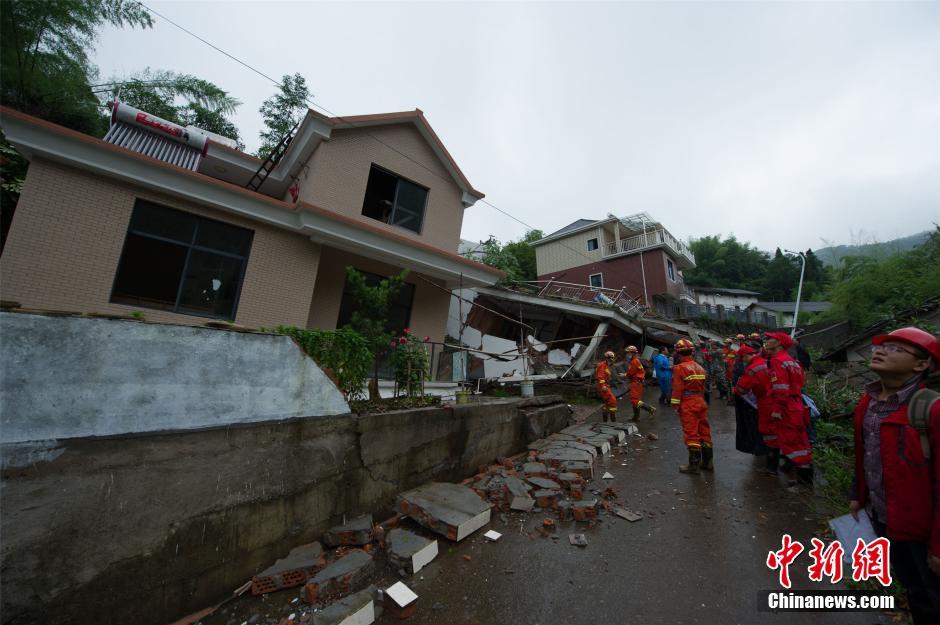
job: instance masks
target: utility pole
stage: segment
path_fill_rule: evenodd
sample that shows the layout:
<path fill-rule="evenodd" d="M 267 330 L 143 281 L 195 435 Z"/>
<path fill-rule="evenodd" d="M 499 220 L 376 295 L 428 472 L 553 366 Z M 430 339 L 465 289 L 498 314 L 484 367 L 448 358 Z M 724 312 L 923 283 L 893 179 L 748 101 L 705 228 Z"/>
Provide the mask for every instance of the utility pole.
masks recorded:
<path fill-rule="evenodd" d="M 786 253 L 800 256 L 801 262 L 801 270 L 796 301 L 795 304 L 793 324 L 790 335 L 792 339 L 795 335 L 796 330 L 800 303 L 802 286 L 805 272 L 805 268 L 806 258 L 804 252 L 796 252 L 785 250 Z"/>

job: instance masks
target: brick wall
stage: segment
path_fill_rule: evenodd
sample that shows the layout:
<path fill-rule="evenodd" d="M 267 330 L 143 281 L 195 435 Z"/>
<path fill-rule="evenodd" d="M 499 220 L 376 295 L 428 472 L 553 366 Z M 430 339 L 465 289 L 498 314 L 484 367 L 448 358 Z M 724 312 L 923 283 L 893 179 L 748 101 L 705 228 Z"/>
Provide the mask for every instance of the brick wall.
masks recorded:
<path fill-rule="evenodd" d="M 539 280 L 548 280 L 554 277 L 559 281 L 577 284 L 590 284 L 590 274 L 602 273 L 604 288 L 615 289 L 625 288 L 627 293 L 633 297 L 642 300 L 644 292 L 639 253 L 569 268 L 559 272 L 543 274 L 538 277 Z M 645 271 L 646 288 L 651 301 L 654 296 L 667 293 L 675 297 L 679 295 L 679 283 L 671 280 L 667 277 L 666 261 L 668 257 L 662 250 L 656 249 L 642 254 Z M 676 266 L 675 274 L 678 279 L 678 270 Z"/>
<path fill-rule="evenodd" d="M 300 199 L 325 208 L 386 228 L 400 235 L 411 237 L 452 253 L 456 252 L 463 219 L 462 192 L 416 128 L 409 123 L 360 129 L 339 129 L 333 131 L 332 138 L 319 146 L 308 163 L 309 168 L 301 177 Z M 429 189 L 425 218 L 420 235 L 404 228 L 384 224 L 361 214 L 369 172 L 373 163 Z M 420 163 L 419 165 L 379 142 L 370 135 L 374 136 Z"/>
<path fill-rule="evenodd" d="M 141 309 L 149 320 L 187 324 L 202 324 L 206 318 L 110 303 L 110 295 L 135 199 L 140 198 L 252 230 L 254 234 L 235 321 L 250 326 L 284 324 L 303 326 L 307 320 L 319 263 L 320 247 L 306 237 L 96 175 L 38 159 L 31 163 L 0 263 L 0 298 L 14 301 L 31 308 L 122 314 Z"/>

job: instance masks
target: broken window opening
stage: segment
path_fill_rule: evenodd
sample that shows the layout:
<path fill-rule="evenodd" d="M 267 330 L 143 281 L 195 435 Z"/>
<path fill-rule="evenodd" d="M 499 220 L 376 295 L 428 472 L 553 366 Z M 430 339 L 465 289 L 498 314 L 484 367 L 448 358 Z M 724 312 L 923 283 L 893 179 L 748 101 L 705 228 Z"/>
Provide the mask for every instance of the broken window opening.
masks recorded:
<path fill-rule="evenodd" d="M 587 251 L 592 251 L 597 250 L 599 246 L 598 239 L 596 238 L 592 238 L 587 241 Z"/>
<path fill-rule="evenodd" d="M 423 222 L 429 190 L 402 178 L 373 164 L 370 171 L 361 215 L 389 224 L 405 228 L 420 234 Z"/>
<path fill-rule="evenodd" d="M 110 302 L 210 318 L 234 319 L 253 235 L 252 231 L 151 203 L 139 199 L 134 207 L 114 282 Z"/>

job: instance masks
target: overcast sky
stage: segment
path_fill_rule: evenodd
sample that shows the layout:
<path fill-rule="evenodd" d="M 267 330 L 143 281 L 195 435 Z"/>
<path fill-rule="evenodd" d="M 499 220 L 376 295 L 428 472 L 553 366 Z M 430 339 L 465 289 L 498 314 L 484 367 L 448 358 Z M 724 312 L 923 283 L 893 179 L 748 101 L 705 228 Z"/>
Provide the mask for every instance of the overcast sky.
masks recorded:
<path fill-rule="evenodd" d="M 421 108 L 468 178 L 495 205 L 546 234 L 577 219 L 649 212 L 679 238 L 730 233 L 763 249 L 821 247 L 827 244 L 890 239 L 928 229 L 940 218 L 940 2 L 748 3 L 689 2 L 549 3 L 167 2 L 151 1 L 151 7 L 271 76 L 297 72 L 305 76 L 317 103 L 339 116 Z M 243 102 L 235 119 L 249 150 L 258 146 L 259 105 L 276 90 L 269 82 L 156 17 L 152 31 L 104 30 L 95 54 L 102 78 L 125 75 L 147 67 L 194 74 L 218 84 Z M 504 241 L 522 236 L 527 228 L 480 202 L 466 211 L 462 238 L 477 240 L 493 235 Z"/>

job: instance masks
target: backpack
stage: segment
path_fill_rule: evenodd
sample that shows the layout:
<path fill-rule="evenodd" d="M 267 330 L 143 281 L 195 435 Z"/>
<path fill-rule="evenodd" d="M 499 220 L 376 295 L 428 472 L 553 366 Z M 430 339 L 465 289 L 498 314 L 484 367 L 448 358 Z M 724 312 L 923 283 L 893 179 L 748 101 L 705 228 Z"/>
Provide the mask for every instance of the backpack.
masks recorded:
<path fill-rule="evenodd" d="M 909 421 L 914 428 L 918 430 L 920 436 L 923 454 L 926 460 L 930 460 L 931 456 L 931 450 L 928 437 L 929 433 L 929 422 L 931 410 L 936 403 L 940 400 L 940 392 L 926 388 L 917 391 L 912 397 L 908 406 L 908 417 Z"/>

